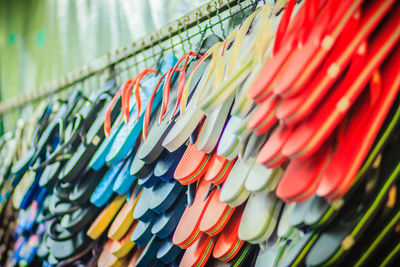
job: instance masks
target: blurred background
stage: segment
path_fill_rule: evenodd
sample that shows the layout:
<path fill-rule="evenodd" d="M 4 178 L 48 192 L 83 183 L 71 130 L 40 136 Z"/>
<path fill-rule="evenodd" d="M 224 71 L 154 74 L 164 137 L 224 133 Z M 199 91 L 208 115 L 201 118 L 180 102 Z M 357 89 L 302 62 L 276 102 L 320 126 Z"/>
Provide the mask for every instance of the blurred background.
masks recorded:
<path fill-rule="evenodd" d="M 128 44 L 145 35 L 180 17 L 207 2 L 207 0 L 0 0 L 0 83 L 1 99 L 6 99 L 37 88 L 41 84 L 55 79 L 70 71 L 78 69 L 93 60 L 109 52 Z"/>

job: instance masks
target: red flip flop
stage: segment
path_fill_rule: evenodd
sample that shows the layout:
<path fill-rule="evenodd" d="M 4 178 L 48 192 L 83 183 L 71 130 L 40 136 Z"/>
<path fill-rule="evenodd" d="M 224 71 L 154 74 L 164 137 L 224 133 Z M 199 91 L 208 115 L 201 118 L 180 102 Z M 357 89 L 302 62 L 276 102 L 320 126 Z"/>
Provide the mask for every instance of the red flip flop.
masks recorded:
<path fill-rule="evenodd" d="M 281 150 L 283 146 L 292 133 L 293 129 L 292 127 L 286 127 L 283 125 L 279 125 L 273 132 L 267 141 L 263 146 L 259 152 L 257 158 L 257 162 L 261 164 L 265 165 L 269 167 L 275 167 L 285 162 L 287 158 L 283 154 L 282 156 Z"/>
<path fill-rule="evenodd" d="M 331 155 L 331 143 L 327 143 L 316 153 L 311 157 L 304 159 L 295 159 L 290 162 L 276 189 L 276 195 L 287 203 L 294 202 L 300 202 L 304 201 L 313 195 L 317 189 L 317 186 L 327 165 L 328 165 Z"/>
<path fill-rule="evenodd" d="M 346 193 L 357 177 L 357 173 L 364 161 L 393 103 L 395 98 L 398 94 L 400 85 L 400 77 L 397 72 L 400 68 L 400 48 L 397 44 L 382 70 L 382 80 L 378 72 L 372 77 L 371 87 L 377 86 L 380 91 L 379 98 L 373 101 L 371 96 L 365 98 L 363 102 L 363 108 L 360 108 L 352 117 L 344 137 L 340 141 L 331 161 L 327 168 L 319 185 L 317 191 L 317 195 L 326 197 L 330 200 L 334 200 L 342 196 Z"/>
<path fill-rule="evenodd" d="M 295 0 L 289 0 L 283 14 L 277 30 L 274 47 L 271 58 L 263 68 L 258 77 L 253 82 L 248 92 L 248 96 L 256 101 L 260 101 L 272 94 L 272 88 L 271 86 L 273 82 L 282 72 L 286 63 L 293 53 L 299 39 L 299 33 L 304 26 L 310 5 L 303 5 L 297 13 L 290 23 L 292 12 L 296 2 Z M 314 0 L 308 0 L 305 2 L 311 2 Z"/>
<path fill-rule="evenodd" d="M 195 182 L 201 178 L 207 169 L 207 168 L 211 155 L 198 150 L 195 144 L 193 145 L 189 145 L 183 155 L 176 169 L 174 174 L 174 178 L 182 184 L 185 185 Z"/>
<path fill-rule="evenodd" d="M 350 56 L 353 55 L 350 69 L 346 72 L 352 72 L 354 68 L 358 70 L 364 62 L 363 52 L 361 51 L 362 47 L 358 41 L 358 52 L 353 50 L 351 44 L 355 34 L 359 33 L 359 28 L 360 12 L 357 12 L 348 23 L 349 23 L 348 28 L 339 39 L 333 50 L 329 55 L 322 68 L 302 92 L 294 97 L 285 98 L 281 105 L 277 109 L 276 114 L 277 118 L 284 121 L 287 124 L 293 125 L 300 121 L 310 114 L 318 103 L 322 101 L 322 99 L 333 84 L 338 79 L 340 70 L 344 70 L 350 59 Z"/>
<path fill-rule="evenodd" d="M 224 182 L 229 174 L 236 160 L 234 160 L 230 161 L 223 157 L 216 154 L 214 154 L 211 158 L 209 164 L 205 173 L 204 178 L 206 181 L 211 182 L 216 185 L 218 185 Z"/>
<path fill-rule="evenodd" d="M 199 229 L 200 222 L 209 203 L 215 191 L 216 190 L 211 191 L 210 195 L 206 198 L 211 183 L 208 182 L 202 179 L 198 182 L 198 186 L 192 206 L 187 206 L 175 230 L 172 240 L 174 244 L 179 246 L 184 249 L 188 248 L 190 246 L 199 238 L 201 233 Z"/>
<path fill-rule="evenodd" d="M 279 98 L 273 95 L 266 99 L 261 103 L 257 107 L 248 124 L 247 127 L 256 131 L 257 135 L 260 135 L 266 132 L 276 123 L 277 119 L 275 115 L 277 109 L 280 102 Z"/>
<path fill-rule="evenodd" d="M 357 59 L 364 53 L 359 49 L 363 49 L 362 42 L 368 38 L 372 31 L 376 28 L 377 24 L 381 21 L 392 5 L 393 1 L 370 2 L 365 10 L 365 14 L 358 15 L 360 12 L 355 13 L 349 22 L 348 29 L 344 32 L 335 45 L 332 51 L 329 55 L 320 71 L 314 76 L 311 82 L 307 84 L 307 87 L 301 95 L 287 100 L 277 109 L 277 117 L 284 120 L 286 124 L 294 124 L 300 121 L 310 114 L 315 107 L 344 70 L 352 57 L 354 59 L 350 68 L 347 72 L 354 72 L 358 73 L 360 68 L 359 64 L 363 64 L 364 61 Z"/>
<path fill-rule="evenodd" d="M 319 108 L 319 112 L 315 113 L 311 118 L 298 126 L 286 142 L 282 150 L 282 154 L 288 157 L 307 157 L 317 150 L 336 127 L 343 117 L 354 103 L 370 79 L 375 70 L 377 69 L 396 44 L 400 37 L 400 30 L 398 18 L 400 11 L 396 8 L 380 27 L 380 31 L 373 38 L 367 52 L 367 57 L 365 65 L 358 74 L 337 84 L 336 88 L 332 91 L 328 98 Z"/>
<path fill-rule="evenodd" d="M 228 223 L 218 237 L 213 251 L 213 257 L 220 260 L 224 262 L 228 262 L 234 258 L 240 250 L 244 243 L 244 241 L 240 240 L 238 236 L 238 231 L 243 212 L 245 206 L 243 205 L 236 209 Z"/>
<path fill-rule="evenodd" d="M 199 227 L 200 231 L 205 233 L 210 236 L 214 236 L 220 233 L 224 228 L 230 219 L 232 215 L 236 208 L 231 208 L 227 203 L 219 201 L 220 194 L 220 190 L 217 189 L 213 195 L 205 212 L 201 220 Z"/>
<path fill-rule="evenodd" d="M 316 17 L 316 20 L 311 22 L 309 36 L 304 40 L 304 44 L 298 47 L 291 57 L 289 62 L 275 82 L 273 92 L 283 97 L 290 97 L 300 92 L 306 87 L 310 80 L 314 78 L 314 75 L 334 45 L 340 34 L 344 32 L 349 21 L 360 8 L 362 4 L 363 0 L 347 0 L 339 2 L 335 0 L 328 0 Z"/>
<path fill-rule="evenodd" d="M 209 237 L 209 236 L 205 234 L 201 234 L 201 235 L 196 242 L 187 249 L 183 255 L 179 266 L 182 267 L 193 267 L 191 266 L 201 267 L 205 265 L 209 258 L 212 252 L 215 242 L 215 238 Z"/>

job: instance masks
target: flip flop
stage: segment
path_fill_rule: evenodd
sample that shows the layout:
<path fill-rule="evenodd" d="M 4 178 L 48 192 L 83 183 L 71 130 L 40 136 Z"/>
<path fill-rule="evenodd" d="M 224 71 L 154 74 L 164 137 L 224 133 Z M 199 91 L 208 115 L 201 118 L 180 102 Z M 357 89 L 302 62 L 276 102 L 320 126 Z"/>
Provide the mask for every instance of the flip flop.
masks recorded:
<path fill-rule="evenodd" d="M 230 161 L 223 157 L 216 154 L 213 154 L 211 157 L 210 162 L 206 171 L 204 175 L 204 179 L 209 182 L 211 182 L 216 185 L 222 184 L 226 179 L 229 174 L 235 163 L 235 160 Z"/>
<path fill-rule="evenodd" d="M 131 237 L 138 223 L 136 220 L 130 227 L 130 228 L 120 240 L 114 240 L 111 246 L 110 251 L 112 254 L 118 258 L 122 258 L 128 255 L 130 251 L 134 248 L 136 244 L 132 241 L 131 242 Z"/>
<path fill-rule="evenodd" d="M 217 64 L 217 74 L 219 69 L 226 65 L 226 70 L 221 71 L 221 78 L 216 75 L 215 77 L 216 83 L 216 88 L 212 87 L 203 93 L 203 97 L 199 102 L 203 111 L 208 114 L 227 100 L 228 98 L 233 96 L 237 88 L 249 74 L 251 69 L 248 67 L 255 61 L 261 58 L 254 58 L 253 52 L 260 50 L 256 45 L 265 35 L 260 34 L 258 28 L 262 27 L 263 33 L 268 35 L 269 29 L 273 27 L 266 27 L 268 20 L 260 20 L 260 11 L 263 10 L 262 15 L 271 12 L 271 6 L 265 5 L 262 9 L 258 9 L 251 13 L 243 22 L 239 30 L 233 32 L 229 38 L 228 36 L 227 44 L 230 44 L 230 39 L 234 39 L 233 44 L 224 51 L 224 55 Z M 260 25 L 260 21 L 264 23 L 264 25 Z M 259 45 L 260 46 L 265 45 L 265 42 Z M 262 51 L 256 54 L 260 56 Z M 261 50 L 265 50 L 264 46 Z M 273 26 L 270 22 L 269 25 Z"/>
<path fill-rule="evenodd" d="M 185 85 L 183 96 L 181 100 L 181 112 L 174 125 L 168 133 L 163 141 L 162 145 L 171 152 L 177 149 L 185 143 L 203 118 L 204 114 L 200 109 L 196 107 L 197 97 L 204 89 L 205 86 L 209 86 L 208 83 L 209 77 L 215 66 L 216 54 L 221 46 L 221 43 L 217 43 L 209 49 L 198 66 L 199 68 L 203 65 L 208 66 L 204 71 L 204 68 L 199 82 L 194 84 L 196 88 L 187 106 L 186 105 L 189 89 L 192 85 L 192 78 L 199 70 L 195 70 L 189 78 Z"/>
<path fill-rule="evenodd" d="M 263 100 L 271 94 L 272 90 L 271 86 L 273 82 L 280 73 L 284 65 L 293 52 L 296 45 L 297 45 L 299 38 L 297 35 L 308 21 L 311 21 L 305 19 L 309 10 L 316 12 L 310 9 L 311 5 L 302 5 L 297 11 L 295 17 L 290 19 L 294 9 L 296 10 L 298 7 L 295 0 L 290 0 L 284 10 L 277 30 L 274 44 L 272 49 L 270 58 L 263 67 L 258 76 L 253 82 L 248 91 L 248 97 L 257 101 Z M 315 16 L 310 16 L 311 20 Z"/>
<path fill-rule="evenodd" d="M 332 152 L 331 145 L 329 142 L 320 149 L 320 150 L 310 157 L 305 159 L 295 159 L 290 162 L 281 179 L 276 190 L 276 196 L 288 203 L 293 202 L 301 202 L 307 199 L 316 192 L 319 183 L 325 170 L 329 164 Z"/>
<path fill-rule="evenodd" d="M 351 26 L 353 15 L 358 13 L 363 1 L 345 1 L 339 5 L 333 1 L 328 1 L 325 6 L 318 14 L 315 21 L 311 21 L 314 25 L 310 26 L 309 33 L 305 33 L 306 39 L 301 47 L 297 47 L 291 56 L 290 61 L 275 82 L 273 90 L 275 94 L 286 95 L 293 95 L 301 90 L 307 83 L 331 50 L 333 46 L 339 44 L 338 37 L 342 34 L 352 34 L 347 31 Z M 288 72 L 293 72 L 293 75 L 289 77 Z M 289 64 L 295 62 L 297 64 Z"/>
<path fill-rule="evenodd" d="M 109 169 L 105 175 L 101 180 L 93 192 L 90 198 L 90 202 L 97 207 L 101 207 L 104 206 L 113 195 L 114 191 L 112 189 L 115 181 L 118 175 L 123 167 L 122 163 L 117 166 L 115 166 Z"/>
<path fill-rule="evenodd" d="M 213 250 L 213 257 L 220 260 L 224 262 L 228 262 L 232 260 L 239 252 L 245 242 L 239 239 L 238 234 L 239 225 L 241 220 L 244 208 L 243 205 L 235 210 L 232 216 L 228 222 L 226 226 L 218 236 Z"/>
<path fill-rule="evenodd" d="M 86 233 L 90 238 L 94 240 L 98 239 L 110 224 L 113 220 L 115 216 L 118 212 L 124 203 L 125 202 L 126 196 L 122 195 L 118 195 L 107 207 L 105 207 L 93 222 L 89 228 Z"/>
<path fill-rule="evenodd" d="M 181 248 L 177 246 L 172 243 L 171 239 L 167 239 L 162 241 L 160 246 L 158 249 L 156 257 L 164 263 L 169 264 L 175 261 L 181 253 Z"/>
<path fill-rule="evenodd" d="M 124 266 L 126 263 L 127 258 L 122 258 L 120 259 L 118 258 L 114 255 L 111 252 L 113 241 L 111 240 L 109 240 L 105 245 L 102 251 L 98 260 L 98 265 L 101 266 L 114 266 L 112 267 Z"/>
<path fill-rule="evenodd" d="M 241 117 L 231 116 L 228 120 L 228 121 L 223 132 L 219 143 L 216 152 L 217 154 L 226 158 L 229 160 L 232 160 L 237 157 L 243 146 L 243 144 L 242 144 L 234 133 L 234 129 L 235 131 L 237 129 L 241 122 Z"/>
<path fill-rule="evenodd" d="M 130 258 L 128 264 L 129 267 L 134 267 L 136 266 L 136 262 L 137 262 L 141 254 L 145 248 L 145 246 L 142 246 L 140 249 L 136 249 Z"/>
<path fill-rule="evenodd" d="M 228 203 L 232 207 L 238 206 L 245 202 L 248 197 L 250 193 L 244 189 L 244 185 L 247 175 L 252 167 L 251 160 L 244 160 L 238 159 L 235 163 L 224 183 L 222 187 L 220 197 L 220 201 Z"/>
<path fill-rule="evenodd" d="M 277 221 L 279 215 L 282 207 L 282 203 L 274 197 L 273 193 L 265 194 L 255 194 L 253 193 L 250 197 L 246 205 L 240 224 L 238 234 L 240 239 L 246 241 L 250 243 L 261 243 L 268 239 L 271 235 L 275 228 Z"/>
<path fill-rule="evenodd" d="M 140 193 L 139 195 L 135 197 L 131 197 L 128 202 L 126 202 L 116 216 L 108 231 L 107 237 L 113 240 L 120 240 L 129 230 L 134 222 L 133 216 L 132 215 L 138 202 L 140 197 Z"/>
<path fill-rule="evenodd" d="M 174 173 L 187 147 L 183 146 L 181 148 L 171 153 L 165 149 L 162 153 L 158 159 L 157 162 L 154 167 L 154 175 L 164 181 L 169 181 L 174 178 Z"/>
<path fill-rule="evenodd" d="M 79 180 L 76 182 L 72 191 L 69 195 L 69 200 L 80 205 L 86 205 L 89 201 L 92 194 L 95 189 L 100 181 L 100 180 L 106 173 L 108 168 L 107 167 L 103 167 L 102 169 L 98 171 L 90 170 L 81 177 L 77 179 Z"/>
<path fill-rule="evenodd" d="M 177 226 L 186 207 L 186 200 L 184 196 L 180 196 L 180 198 L 165 212 L 157 217 L 152 227 L 151 232 L 153 235 L 157 235 L 161 239 L 166 239 L 169 235 L 173 233 Z"/>
<path fill-rule="evenodd" d="M 139 221 L 136 227 L 131 236 L 131 241 L 135 242 L 136 245 L 140 247 L 149 243 L 153 236 L 151 232 L 152 227 L 154 222 L 152 221 L 142 222 L 144 221 Z"/>
<path fill-rule="evenodd" d="M 272 133 L 267 141 L 263 146 L 259 152 L 257 158 L 257 162 L 272 168 L 280 165 L 287 160 L 287 157 L 281 153 L 282 148 L 292 133 L 294 129 L 290 127 L 286 127 L 283 125 L 279 125 Z"/>
<path fill-rule="evenodd" d="M 76 233 L 80 231 L 94 220 L 98 213 L 98 212 L 95 208 L 88 206 L 90 207 L 81 208 L 69 214 L 64 215 L 61 220 L 61 226 L 72 233 Z"/>
<path fill-rule="evenodd" d="M 134 218 L 141 221 L 146 222 L 152 221 L 155 217 L 156 215 L 154 211 L 150 209 L 150 204 L 152 200 L 154 195 L 153 193 L 154 187 L 150 187 L 148 188 L 144 188 L 140 196 L 133 212 L 133 218 Z"/>
<path fill-rule="evenodd" d="M 346 137 L 346 144 L 342 144 L 336 151 L 332 159 L 318 188 L 318 195 L 325 196 L 331 195 L 330 199 L 334 199 L 344 194 L 352 184 L 357 171 L 359 170 L 378 132 L 394 101 L 400 87 L 400 81 L 391 69 L 397 67 L 400 56 L 396 48 L 396 53 L 392 53 L 389 58 L 382 71 L 382 79 L 381 86 L 382 90 L 379 97 L 376 101 L 374 106 L 368 105 L 369 109 L 358 116 L 354 114 L 354 120 L 351 121 Z M 357 135 L 352 134 L 353 127 L 358 125 L 357 130 L 361 128 L 363 124 L 359 125 L 357 123 L 362 121 L 364 122 L 368 121 L 370 126 L 365 130 L 368 134 L 364 135 L 363 138 Z M 338 154 L 343 155 L 347 154 L 348 159 L 354 158 L 349 163 L 341 162 L 340 169 L 338 169 Z M 352 155 L 346 152 L 345 147 L 348 141 L 354 147 L 358 145 L 356 150 L 359 152 Z M 346 176 L 342 176 L 340 186 L 332 186 L 337 180 L 338 172 L 344 170 L 345 167 Z M 350 168 L 355 170 L 350 173 Z M 335 172 L 332 171 L 335 167 Z"/>
<path fill-rule="evenodd" d="M 202 151 L 206 153 L 211 153 L 217 145 L 222 133 L 224 126 L 229 114 L 234 98 L 235 97 L 231 96 L 223 102 L 223 104 L 209 114 L 204 121 L 196 142 L 198 150 Z"/>
<path fill-rule="evenodd" d="M 281 101 L 277 96 L 271 95 L 270 97 L 264 100 L 259 104 L 258 104 L 248 123 L 247 127 L 251 129 L 256 132 L 259 136 L 260 134 L 265 133 L 273 127 L 277 121 L 276 112 Z"/>
<path fill-rule="evenodd" d="M 202 218 L 212 197 L 216 190 L 212 190 L 210 194 L 209 191 L 210 183 L 201 178 L 198 183 L 198 187 L 193 204 L 187 207 L 186 208 L 176 228 L 172 239 L 174 244 L 179 246 L 184 249 L 188 248 L 190 246 L 200 237 L 201 233 L 199 230 L 199 226 Z"/>
<path fill-rule="evenodd" d="M 395 45 L 398 38 L 400 38 L 400 31 L 396 31 L 396 23 L 388 20 L 382 25 L 382 29 L 372 41 L 370 47 L 367 51 L 368 53 L 365 66 L 358 75 L 348 80 L 334 91 L 334 96 L 330 97 L 320 110 L 317 115 L 311 118 L 297 127 L 282 149 L 282 153 L 287 156 L 296 157 L 309 155 L 317 150 L 343 117 L 347 110 L 351 107 L 374 72 L 380 65 Z M 392 9 L 389 18 L 395 19 L 396 9 Z M 339 104 L 333 111 L 331 107 Z M 310 133 L 317 138 L 310 138 Z M 314 129 L 306 134 L 304 131 Z M 346 90 L 351 87 L 352 90 Z M 358 86 L 352 86 L 353 84 Z"/>
<path fill-rule="evenodd" d="M 131 164 L 130 173 L 130 175 L 134 176 L 137 178 L 143 178 L 149 176 L 153 171 L 153 165 L 155 164 L 147 164 L 138 157 L 136 153 Z"/>
<path fill-rule="evenodd" d="M 128 153 L 131 147 L 133 147 L 141 133 L 143 124 L 144 112 L 139 110 L 142 103 L 145 108 L 149 101 L 152 91 L 155 87 L 158 81 L 159 77 L 156 76 L 143 82 L 142 87 L 142 95 L 139 97 L 141 98 L 139 103 L 136 103 L 137 109 L 134 109 L 132 116 L 137 116 L 136 120 L 132 120 L 124 125 L 120 131 L 117 135 L 109 152 L 107 156 L 107 161 L 114 165 L 118 163 L 124 159 Z M 163 62 L 159 68 L 162 73 L 164 73 L 172 67 L 173 67 L 178 60 L 171 54 L 163 57 Z M 156 95 L 152 104 L 156 108 L 161 102 L 161 95 L 160 93 Z M 137 87 L 134 89 L 136 90 L 135 95 L 139 88 Z M 130 113 L 125 112 L 125 117 Z M 139 80 L 142 76 L 138 75 Z M 135 83 L 139 84 L 140 80 Z M 155 110 L 153 108 L 153 113 Z M 129 103 L 129 100 L 126 101 Z"/>
<path fill-rule="evenodd" d="M 273 186 L 275 180 L 279 179 L 279 175 L 280 173 L 279 168 L 273 171 L 256 162 L 255 162 L 247 175 L 244 185 L 245 190 L 251 192 L 259 192 L 265 190 L 269 191 L 270 186 Z M 259 151 L 261 146 L 262 146 L 267 137 L 266 135 L 262 136 L 251 135 L 246 146 L 246 151 L 249 151 L 243 158 L 250 158 L 250 150 L 252 155 L 255 151 Z"/>
<path fill-rule="evenodd" d="M 231 208 L 230 206 L 223 202 L 219 201 L 220 195 L 220 190 L 217 189 L 211 198 L 209 204 L 209 208 L 206 209 L 204 213 L 199 226 L 199 230 L 204 233 L 208 234 L 210 236 L 214 236 L 219 234 L 224 228 L 229 221 L 235 210 L 235 208 Z"/>
<path fill-rule="evenodd" d="M 158 123 L 153 123 L 149 129 L 147 127 L 149 119 L 150 110 L 153 105 L 149 105 L 146 111 L 146 116 L 145 116 L 143 129 L 144 143 L 138 151 L 139 158 L 149 163 L 153 162 L 161 153 L 164 149 L 162 143 L 168 133 L 175 123 L 175 119 L 171 120 L 162 120 Z M 205 64 L 199 64 L 194 61 L 189 63 L 188 70 L 186 73 L 188 83 L 194 79 L 193 85 L 188 90 L 192 93 L 204 70 Z M 207 50 L 219 40 L 219 37 L 215 35 L 211 35 L 203 40 L 200 46 L 199 54 L 203 55 Z M 172 117 L 175 110 L 166 108 L 167 102 L 162 109 L 166 109 L 164 117 Z M 182 87 L 181 83 L 179 78 L 172 85 L 171 91 L 180 90 L 178 87 Z M 173 94 L 172 103 L 177 101 L 178 95 Z"/>
<path fill-rule="evenodd" d="M 201 234 L 197 241 L 193 243 L 190 247 L 186 249 L 182 258 L 179 266 L 183 267 L 184 266 L 204 266 L 209 258 L 212 252 L 215 242 L 215 238 L 209 237 L 209 236 L 205 234 Z"/>
<path fill-rule="evenodd" d="M 276 111 L 276 117 L 290 124 L 294 125 L 311 112 L 316 105 L 322 98 L 329 88 L 328 85 L 332 85 L 340 75 L 340 70 L 345 69 L 344 67 L 338 67 L 338 62 L 344 66 L 348 64 L 350 59 L 352 60 L 351 69 L 359 69 L 359 64 L 363 64 L 362 56 L 364 47 L 357 40 L 360 38 L 353 38 L 355 33 L 356 35 L 364 32 L 359 30 L 360 11 L 357 11 L 349 21 L 345 31 L 334 46 L 332 51 L 326 60 L 323 71 L 317 73 L 319 77 L 315 80 L 319 83 L 312 82 L 309 87 L 296 96 L 288 98 L 281 102 Z M 347 53 L 342 53 L 344 50 L 350 51 Z M 343 57 L 347 60 L 343 61 L 341 57 Z M 328 74 L 328 69 L 332 73 Z M 320 87 L 318 84 L 324 85 Z M 334 72 L 335 68 L 338 71 Z"/>
<path fill-rule="evenodd" d="M 210 155 L 198 150 L 196 144 L 192 145 L 188 145 L 186 150 L 179 162 L 174 173 L 174 178 L 182 184 L 185 185 L 198 181 L 203 175 L 207 169 L 210 157 L 212 156 Z"/>
<path fill-rule="evenodd" d="M 157 266 L 157 265 L 150 264 L 152 263 L 152 262 L 156 257 L 157 252 L 161 244 L 160 240 L 155 236 L 153 236 L 144 249 L 141 254 L 136 263 L 136 266 L 138 267 Z"/>
<path fill-rule="evenodd" d="M 150 201 L 149 208 L 158 214 L 164 214 L 180 197 L 184 191 L 184 186 L 177 182 L 173 180 L 167 182 L 161 183 L 153 189 L 153 196 Z"/>
<path fill-rule="evenodd" d="M 113 191 L 119 194 L 126 194 L 130 190 L 132 186 L 136 181 L 136 177 L 131 175 L 130 172 L 131 167 L 134 157 L 134 155 L 132 155 L 123 163 L 123 167 L 116 178 L 114 183 L 113 186 Z"/>

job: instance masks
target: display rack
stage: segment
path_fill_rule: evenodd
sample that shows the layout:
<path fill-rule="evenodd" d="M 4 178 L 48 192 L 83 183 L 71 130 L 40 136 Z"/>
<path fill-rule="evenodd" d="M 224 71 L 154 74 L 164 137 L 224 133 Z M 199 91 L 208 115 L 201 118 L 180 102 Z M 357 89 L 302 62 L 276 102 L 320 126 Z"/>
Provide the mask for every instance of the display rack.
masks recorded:
<path fill-rule="evenodd" d="M 170 23 L 158 30 L 117 50 L 109 53 L 78 69 L 45 84 L 34 90 L 10 99 L 5 99 L 0 102 L 0 114 L 6 114 L 14 110 L 21 110 L 37 102 L 66 90 L 86 81 L 90 78 L 101 79 L 102 73 L 109 77 L 112 75 L 123 75 L 124 70 L 130 75 L 136 73 L 143 67 L 145 67 L 155 62 L 160 54 L 168 51 L 178 55 L 182 54 L 188 49 L 193 49 L 203 36 L 209 32 L 215 33 L 225 37 L 227 33 L 235 25 L 235 20 L 239 22 L 253 9 L 260 3 L 256 0 L 215 0 L 207 3 L 184 16 Z M 89 90 L 96 90 L 92 86 Z M 262 4 L 267 1 L 261 1 Z"/>

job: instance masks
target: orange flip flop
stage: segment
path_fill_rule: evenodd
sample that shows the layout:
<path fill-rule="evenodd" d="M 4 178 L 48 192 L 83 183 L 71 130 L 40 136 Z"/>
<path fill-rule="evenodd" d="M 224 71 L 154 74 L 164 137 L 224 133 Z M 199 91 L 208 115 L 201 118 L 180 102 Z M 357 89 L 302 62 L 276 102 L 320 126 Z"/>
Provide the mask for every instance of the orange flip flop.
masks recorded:
<path fill-rule="evenodd" d="M 223 157 L 216 154 L 213 154 L 211 157 L 210 162 L 205 173 L 204 178 L 206 181 L 211 182 L 216 185 L 218 185 L 224 182 L 229 174 L 236 160 L 232 160 L 230 161 L 227 159 Z"/>
<path fill-rule="evenodd" d="M 236 209 L 231 218 L 223 230 L 217 238 L 217 240 L 213 250 L 213 257 L 220 260 L 224 262 L 228 262 L 234 258 L 240 250 L 245 242 L 239 239 L 238 235 L 238 231 L 243 212 L 244 207 L 243 205 Z"/>
<path fill-rule="evenodd" d="M 198 186 L 192 206 L 187 206 L 177 226 L 173 235 L 173 243 L 179 246 L 184 249 L 188 248 L 190 246 L 200 237 L 201 233 L 199 229 L 200 222 L 209 203 L 215 191 L 216 190 L 212 190 L 208 197 L 206 198 L 208 192 L 211 184 L 203 179 L 198 182 Z"/>
<path fill-rule="evenodd" d="M 199 227 L 200 231 L 205 233 L 210 236 L 214 236 L 220 233 L 224 228 L 230 219 L 232 215 L 236 208 L 231 208 L 227 203 L 219 201 L 220 195 L 220 190 L 217 189 L 213 195 L 205 212 L 201 220 Z"/>
<path fill-rule="evenodd" d="M 209 236 L 205 234 L 201 234 L 201 235 L 196 242 L 187 249 L 186 249 L 185 253 L 184 253 L 179 266 L 182 267 L 193 267 L 191 266 L 201 267 L 205 265 L 209 258 L 212 252 L 215 242 L 215 238 L 209 237 Z"/>
<path fill-rule="evenodd" d="M 182 184 L 185 185 L 195 182 L 201 178 L 207 169 L 207 168 L 211 155 L 198 150 L 195 144 L 193 145 L 188 145 L 188 146 L 176 168 L 174 175 L 174 178 Z"/>

